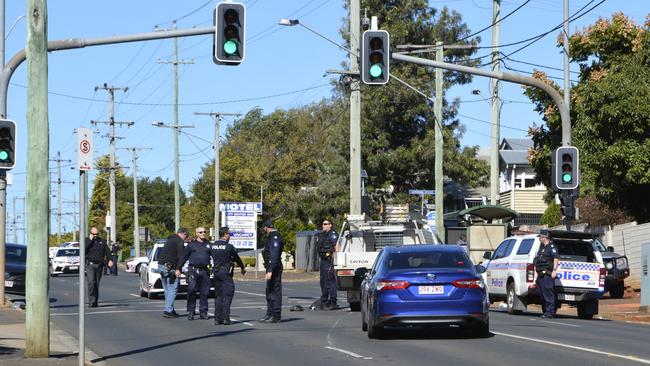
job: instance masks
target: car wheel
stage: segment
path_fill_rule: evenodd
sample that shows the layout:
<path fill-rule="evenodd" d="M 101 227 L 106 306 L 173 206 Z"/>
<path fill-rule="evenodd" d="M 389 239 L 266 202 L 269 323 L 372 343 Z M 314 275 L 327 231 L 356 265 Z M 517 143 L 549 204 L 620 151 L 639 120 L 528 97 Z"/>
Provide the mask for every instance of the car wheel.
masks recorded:
<path fill-rule="evenodd" d="M 56 277 L 59 275 L 55 273 L 54 274 L 52 269 L 50 266 L 49 273 L 50 271 L 50 276 L 52 277 Z"/>
<path fill-rule="evenodd" d="M 134 272 L 137 274 L 141 273 L 140 272 L 141 264 L 137 264 L 139 265 L 136 265 Z"/>
<path fill-rule="evenodd" d="M 384 329 L 383 326 L 379 326 L 375 325 L 375 320 L 371 317 L 373 316 L 369 316 L 368 319 L 367 331 L 367 335 L 369 339 L 377 339 L 382 337 L 384 333 Z"/>
<path fill-rule="evenodd" d="M 588 306 L 587 306 L 589 302 L 581 302 L 577 304 L 577 310 L 578 318 L 581 319 L 589 320 L 593 318 L 594 314 L 588 311 Z"/>
<path fill-rule="evenodd" d="M 619 282 L 611 288 L 609 290 L 610 297 L 618 299 L 623 298 L 625 290 L 624 282 Z"/>
<path fill-rule="evenodd" d="M 147 298 L 150 299 L 154 299 L 156 298 L 156 294 L 151 291 L 147 292 Z"/>
<path fill-rule="evenodd" d="M 489 326 L 489 319 L 487 319 L 484 323 L 482 322 L 478 324 L 475 328 L 475 336 L 479 338 L 486 338 L 490 335 Z"/>
<path fill-rule="evenodd" d="M 520 301 L 517 295 L 516 294 L 514 287 L 514 282 L 513 284 L 512 282 L 508 284 L 507 289 L 507 312 L 510 314 L 521 314 L 522 312 L 521 310 L 517 310 L 515 309 L 516 305 L 520 305 L 517 303 Z"/>
<path fill-rule="evenodd" d="M 368 324 L 366 320 L 366 315 L 364 311 L 362 309 L 361 312 L 361 319 L 362 331 L 368 331 Z"/>
<path fill-rule="evenodd" d="M 352 311 L 356 312 L 361 310 L 361 302 L 357 301 L 353 302 L 350 302 L 349 304 L 351 312 Z"/>

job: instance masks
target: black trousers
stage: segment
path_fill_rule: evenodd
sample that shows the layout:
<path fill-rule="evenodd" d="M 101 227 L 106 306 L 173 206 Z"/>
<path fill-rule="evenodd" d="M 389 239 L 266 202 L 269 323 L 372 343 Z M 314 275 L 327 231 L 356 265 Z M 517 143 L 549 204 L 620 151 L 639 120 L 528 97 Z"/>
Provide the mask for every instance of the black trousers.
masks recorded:
<path fill-rule="evenodd" d="M 208 297 L 210 289 L 210 280 L 208 271 L 205 269 L 189 269 L 188 276 L 189 278 L 187 292 L 187 310 L 190 314 L 194 313 L 196 306 L 196 293 L 198 290 L 200 294 L 199 309 L 200 314 L 207 315 L 208 309 Z"/>
<path fill-rule="evenodd" d="M 325 259 L 321 259 L 320 264 L 320 278 L 321 296 L 320 300 L 323 305 L 328 304 L 336 304 L 337 300 L 337 294 L 336 283 L 334 273 L 333 259 L 330 257 Z"/>
<path fill-rule="evenodd" d="M 281 280 L 283 268 L 281 266 L 272 271 L 271 279 L 266 281 L 266 288 L 267 312 L 266 314 L 276 319 L 281 319 L 282 293 L 282 285 Z"/>
<path fill-rule="evenodd" d="M 98 302 L 99 291 L 99 287 L 102 276 L 103 267 L 104 267 L 103 263 L 94 264 L 89 262 L 86 266 L 87 281 L 88 291 L 88 296 L 89 306 L 97 306 Z"/>
<path fill-rule="evenodd" d="M 228 268 L 224 268 L 214 273 L 215 305 L 215 314 L 214 316 L 216 321 L 230 320 L 230 309 L 235 291 L 235 287 L 233 279 Z"/>
<path fill-rule="evenodd" d="M 544 314 L 554 316 L 556 312 L 555 304 L 556 302 L 556 295 L 554 285 L 554 279 L 549 275 L 538 275 L 536 282 L 539 290 L 542 297 L 543 302 Z"/>

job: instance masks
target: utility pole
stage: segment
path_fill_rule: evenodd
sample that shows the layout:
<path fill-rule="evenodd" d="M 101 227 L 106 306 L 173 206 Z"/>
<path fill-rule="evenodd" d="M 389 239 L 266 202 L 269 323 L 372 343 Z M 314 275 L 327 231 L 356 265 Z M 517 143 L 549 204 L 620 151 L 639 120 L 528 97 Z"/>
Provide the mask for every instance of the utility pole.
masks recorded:
<path fill-rule="evenodd" d="M 110 176 L 109 180 L 110 196 L 110 215 L 111 219 L 110 226 L 110 234 L 109 243 L 116 243 L 116 227 L 117 219 L 116 221 L 115 174 L 116 167 L 115 166 L 115 125 L 127 125 L 127 127 L 133 126 L 134 122 L 119 122 L 114 120 L 114 94 L 116 90 L 127 92 L 129 87 L 120 88 L 105 84 L 102 86 L 95 87 L 95 91 L 102 89 L 108 91 L 110 98 L 110 121 L 91 121 L 92 124 L 104 123 L 110 126 L 109 138 L 110 144 Z"/>
<path fill-rule="evenodd" d="M 14 196 L 13 199 L 13 222 L 12 220 L 13 228 L 13 243 L 17 243 L 17 225 L 16 206 L 17 196 Z"/>
<path fill-rule="evenodd" d="M 499 193 L 499 157 L 500 113 L 499 86 L 499 79 L 491 78 L 492 88 L 491 141 L 490 178 L 490 202 L 493 206 L 497 204 L 497 197 Z M 492 71 L 498 74 L 500 67 L 499 42 L 500 32 L 499 34 L 500 6 L 500 0 L 493 0 L 492 35 Z"/>
<path fill-rule="evenodd" d="M 350 95 L 350 213 L 352 215 L 357 215 L 361 214 L 361 128 L 360 124 L 361 120 L 360 115 L 361 108 L 360 87 L 360 79 L 357 77 L 352 80 L 350 86 L 351 90 Z M 360 32 L 360 0 L 350 0 L 350 53 L 349 51 L 351 73 L 359 75 L 359 67 L 358 60 Z"/>
<path fill-rule="evenodd" d="M 0 213 L 1 218 L 0 223 L 0 231 L 3 235 L 0 239 L 0 306 L 4 306 L 5 302 L 5 261 L 6 253 L 5 251 L 6 237 L 6 176 L 4 170 L 0 175 L 0 210 L 4 211 L 4 214 Z M 3 0 L 0 3 L 0 59 L 2 68 L 4 69 L 5 63 L 5 1 Z"/>
<path fill-rule="evenodd" d="M 27 252 L 26 309 L 26 343 L 25 358 L 43 358 L 49 356 L 49 337 L 50 333 L 49 318 L 49 301 L 48 290 L 49 282 L 48 263 L 49 201 L 48 197 L 50 188 L 48 163 L 49 157 L 48 89 L 47 18 L 46 0 L 27 0 L 28 17 L 27 42 L 25 53 L 27 60 L 27 127 L 28 133 L 27 160 L 27 215 L 29 219 L 27 229 L 27 244 L 30 248 Z M 0 219 L 2 230 L 0 236 L 4 242 L 4 213 Z"/>
<path fill-rule="evenodd" d="M 174 154 L 175 158 L 174 171 L 174 186 L 175 208 L 175 232 L 177 232 L 180 226 L 180 197 L 179 174 L 179 154 L 178 137 L 179 133 L 178 118 L 178 99 L 179 91 L 178 68 L 178 64 L 193 64 L 195 61 L 178 61 L 178 38 L 174 38 L 174 61 L 170 62 L 166 61 L 158 61 L 158 63 L 167 64 L 173 64 L 174 80 L 174 88 L 175 92 L 174 101 Z M 176 21 L 173 21 L 173 30 L 176 31 Z"/>
<path fill-rule="evenodd" d="M 445 242 L 444 219 L 444 179 L 443 164 L 444 144 L 442 127 L 443 119 L 443 85 L 444 81 L 442 69 L 436 67 L 435 74 L 435 86 L 436 90 L 435 99 L 435 116 L 436 120 L 435 127 L 435 160 L 434 164 L 435 168 L 435 194 L 436 232 L 443 243 Z M 436 60 L 442 63 L 443 57 L 443 42 L 438 41 L 436 44 Z"/>
<path fill-rule="evenodd" d="M 76 231 L 77 225 L 79 221 L 77 219 L 77 209 L 79 202 L 76 198 L 76 192 L 73 192 L 73 198 L 72 200 L 64 201 L 64 203 L 68 204 L 72 204 L 73 209 L 72 216 L 73 214 L 72 235 L 72 241 L 77 241 L 76 236 L 77 232 Z M 81 240 L 78 241 L 81 243 Z"/>
<path fill-rule="evenodd" d="M 61 181 L 61 162 L 71 162 L 71 160 L 61 159 L 61 154 L 58 150 L 56 159 L 50 159 L 51 162 L 57 162 L 57 179 L 55 183 L 57 184 L 57 244 L 61 244 L 61 222 L 62 208 L 61 185 L 64 183 L 70 183 L 74 184 L 74 182 Z"/>
<path fill-rule="evenodd" d="M 151 148 L 143 148 L 131 147 L 129 148 L 125 148 L 122 150 L 129 150 L 132 155 L 132 168 L 134 203 L 134 233 L 133 231 L 134 238 L 133 238 L 135 253 L 135 257 L 140 257 L 139 225 L 139 209 L 138 205 L 137 176 L 137 150 L 151 150 Z"/>
<path fill-rule="evenodd" d="M 563 0 L 563 38 L 564 80 L 564 87 L 563 96 L 567 111 L 570 112 L 570 90 L 571 88 L 569 76 L 570 71 L 569 48 L 569 42 L 568 38 L 569 28 L 569 0 Z M 576 212 L 575 203 L 576 198 L 579 196 L 579 190 L 578 188 L 571 190 L 563 190 L 560 194 L 564 195 L 564 201 L 574 208 L 573 212 Z M 565 216 L 563 222 L 567 230 L 570 230 L 574 217 L 569 216 Z M 570 132 L 565 136 L 563 136 L 562 146 L 571 146 L 571 135 Z"/>
<path fill-rule="evenodd" d="M 214 235 L 218 240 L 219 222 L 220 187 L 220 161 L 219 157 L 220 143 L 220 116 L 240 116 L 242 115 L 239 113 L 211 112 L 207 113 L 203 112 L 195 112 L 194 115 L 200 115 L 215 116 L 215 137 L 214 154 L 215 164 L 214 205 L 214 216 L 213 220 L 214 230 Z"/>

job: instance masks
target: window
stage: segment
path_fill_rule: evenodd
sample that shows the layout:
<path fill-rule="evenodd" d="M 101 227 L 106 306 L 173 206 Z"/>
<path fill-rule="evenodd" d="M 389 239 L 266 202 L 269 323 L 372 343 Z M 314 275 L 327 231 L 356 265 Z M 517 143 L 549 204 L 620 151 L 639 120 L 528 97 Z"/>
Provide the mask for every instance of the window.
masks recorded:
<path fill-rule="evenodd" d="M 471 265 L 465 253 L 457 252 L 418 252 L 414 253 L 393 253 L 388 259 L 388 269 L 410 269 L 433 268 L 469 268 Z"/>
<path fill-rule="evenodd" d="M 505 252 L 507 248 L 507 246 L 510 240 L 504 240 L 497 248 L 494 253 L 491 259 L 493 260 L 496 259 L 504 257 Z"/>
<path fill-rule="evenodd" d="M 503 257 L 509 257 L 515 244 L 516 243 L 516 239 L 510 239 L 505 249 L 505 251 L 503 255 Z"/>
<path fill-rule="evenodd" d="M 6 248 L 6 257 L 7 261 L 20 262 L 25 262 L 26 260 L 26 250 L 20 247 L 16 247 L 7 245 Z"/>
<path fill-rule="evenodd" d="M 56 257 L 68 257 L 79 256 L 79 249 L 59 249 L 56 254 Z"/>
<path fill-rule="evenodd" d="M 530 251 L 534 242 L 534 239 L 524 239 L 518 249 L 516 253 L 516 255 L 525 255 L 529 254 Z"/>

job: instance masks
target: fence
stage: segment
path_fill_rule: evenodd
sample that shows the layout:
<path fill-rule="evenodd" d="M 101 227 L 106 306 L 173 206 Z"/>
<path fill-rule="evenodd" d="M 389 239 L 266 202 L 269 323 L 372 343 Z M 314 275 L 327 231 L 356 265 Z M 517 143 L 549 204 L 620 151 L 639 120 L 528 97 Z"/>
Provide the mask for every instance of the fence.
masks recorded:
<path fill-rule="evenodd" d="M 603 237 L 603 241 L 606 245 L 614 247 L 616 253 L 627 255 L 630 268 L 630 276 L 626 281 L 626 285 L 630 286 L 634 289 L 640 289 L 641 285 L 641 248 L 643 244 L 650 243 L 650 223 L 638 225 L 634 222 L 616 226 L 611 230 L 605 233 Z"/>

